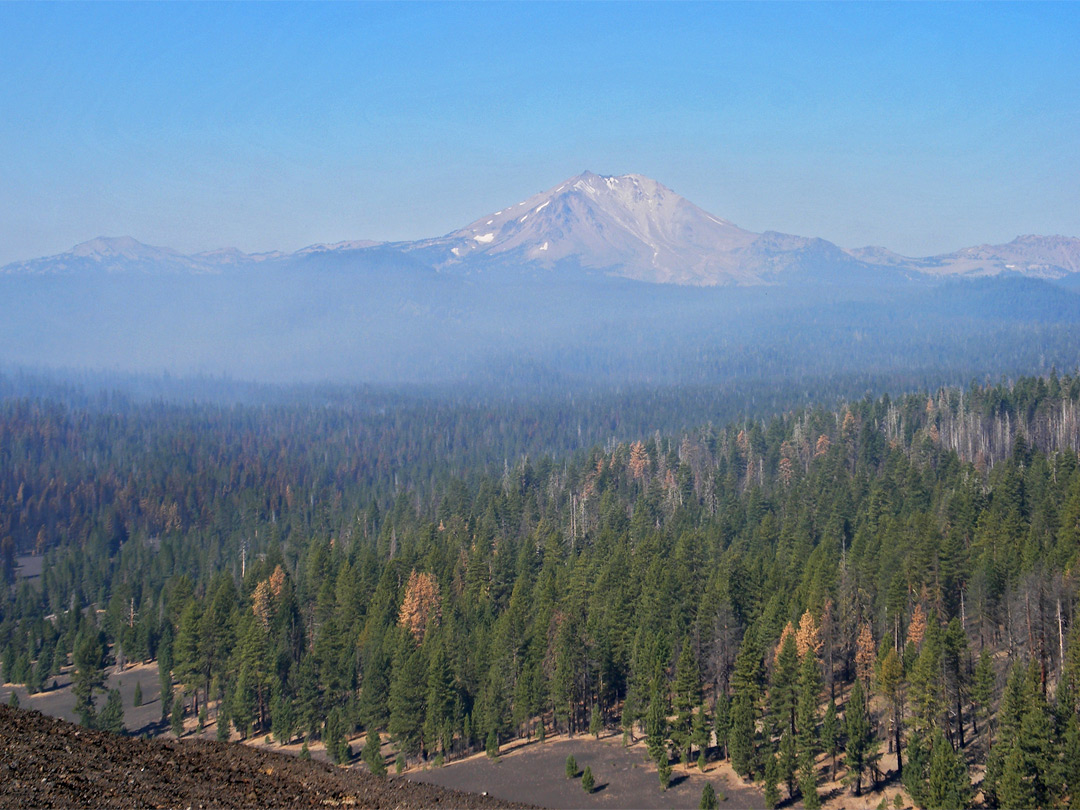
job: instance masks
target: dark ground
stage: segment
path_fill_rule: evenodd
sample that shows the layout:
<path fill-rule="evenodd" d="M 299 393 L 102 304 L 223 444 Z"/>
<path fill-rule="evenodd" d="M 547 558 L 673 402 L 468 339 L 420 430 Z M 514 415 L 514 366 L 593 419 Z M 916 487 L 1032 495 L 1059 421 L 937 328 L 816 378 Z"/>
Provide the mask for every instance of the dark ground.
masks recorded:
<path fill-rule="evenodd" d="M 168 725 L 160 725 L 161 707 L 159 699 L 160 683 L 156 661 L 129 667 L 119 674 L 113 666 L 107 667 L 107 689 L 118 689 L 121 693 L 124 710 L 124 724 L 130 734 L 140 736 L 148 732 L 151 736 L 168 731 Z M 34 709 L 48 715 L 74 723 L 78 723 L 78 717 L 74 712 L 74 696 L 71 691 L 71 667 L 66 667 L 63 672 L 47 682 L 45 691 L 28 696 L 25 687 L 8 684 L 0 685 L 0 702 L 7 704 L 12 692 L 16 693 L 21 708 Z M 142 706 L 134 707 L 134 693 L 136 684 L 140 684 L 143 697 Z M 103 709 L 108 695 L 102 691 L 95 694 L 97 710 Z M 54 679 L 57 685 L 52 688 Z"/>
<path fill-rule="evenodd" d="M 243 745 L 203 740 L 144 740 L 91 731 L 32 711 L 16 710 L 0 704 L 0 808 L 100 807 L 107 808 L 293 807 L 298 808 L 354 806 L 376 808 L 490 808 L 511 806 L 505 801 L 397 779 L 381 779 L 355 769 L 344 770 L 316 761 L 308 761 Z"/>
<path fill-rule="evenodd" d="M 656 768 L 641 745 L 625 748 L 619 734 L 598 740 L 581 734 L 573 738 L 554 738 L 545 743 L 529 742 L 504 751 L 496 762 L 482 754 L 435 769 L 410 773 L 409 779 L 461 790 L 486 791 L 489 795 L 510 801 L 525 802 L 548 808 L 697 808 L 706 781 L 711 782 L 718 795 L 726 798 L 720 808 L 764 808 L 765 804 L 759 792 L 745 785 L 727 768 L 720 768 L 713 762 L 705 774 L 676 765 L 668 791 L 661 790 Z M 586 766 L 591 766 L 596 787 L 591 795 L 582 790 L 580 775 Z M 565 779 L 565 761 L 572 753 L 580 769 L 577 779 Z"/>

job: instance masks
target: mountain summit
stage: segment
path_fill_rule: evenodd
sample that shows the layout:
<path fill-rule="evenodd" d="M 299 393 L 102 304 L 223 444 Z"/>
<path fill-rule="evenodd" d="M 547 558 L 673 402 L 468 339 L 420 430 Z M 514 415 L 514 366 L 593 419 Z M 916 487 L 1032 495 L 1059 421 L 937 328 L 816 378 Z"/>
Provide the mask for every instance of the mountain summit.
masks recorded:
<path fill-rule="evenodd" d="M 702 286 L 897 284 L 906 280 L 956 277 L 1023 276 L 1055 280 L 1080 279 L 1080 239 L 1057 236 L 1024 236 L 1004 245 L 979 245 L 936 257 L 910 258 L 879 247 L 845 250 L 826 240 L 772 232 L 754 233 L 705 211 L 657 181 L 640 175 L 601 176 L 587 171 L 443 236 L 411 242 L 348 241 L 312 245 L 291 253 L 248 254 L 229 248 L 188 255 L 168 248 L 145 245 L 129 237 L 93 239 L 59 255 L 19 262 L 0 268 L 0 275 L 136 274 L 149 276 L 194 274 L 213 275 L 256 265 L 314 269 L 332 267 L 379 272 L 412 270 L 450 275 L 485 273 L 544 275 L 555 270 L 621 277 L 651 283 Z"/>
<path fill-rule="evenodd" d="M 752 283 L 752 276 L 741 272 L 734 255 L 751 245 L 759 236 L 708 213 L 656 181 L 640 175 L 602 176 L 586 171 L 546 191 L 484 217 L 440 239 L 429 240 L 424 247 L 441 247 L 447 251 L 444 266 L 471 264 L 481 259 L 496 260 L 501 264 L 534 264 L 546 267 L 569 265 L 647 281 L 679 284 Z"/>
<path fill-rule="evenodd" d="M 647 282 L 698 286 L 767 284 L 813 277 L 827 282 L 855 270 L 865 271 L 866 265 L 828 241 L 768 232 L 757 234 L 707 212 L 653 179 L 639 175 L 601 176 L 587 171 L 550 189 L 480 219 L 441 238 L 413 244 L 444 270 L 465 270 L 492 265 L 507 267 L 578 268 Z"/>

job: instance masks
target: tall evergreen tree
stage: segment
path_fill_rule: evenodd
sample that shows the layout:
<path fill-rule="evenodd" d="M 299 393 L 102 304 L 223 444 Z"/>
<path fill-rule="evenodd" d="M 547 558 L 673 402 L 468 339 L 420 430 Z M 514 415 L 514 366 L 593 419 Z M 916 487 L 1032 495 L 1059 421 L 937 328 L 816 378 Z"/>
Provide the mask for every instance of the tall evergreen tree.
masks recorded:
<path fill-rule="evenodd" d="M 116 689 L 110 689 L 106 703 L 97 720 L 97 727 L 104 731 L 119 734 L 124 733 L 124 711 L 120 692 Z"/>
<path fill-rule="evenodd" d="M 381 752 L 381 741 L 378 732 L 373 728 L 368 728 L 365 746 L 362 753 L 362 757 L 373 775 L 380 776 L 385 776 L 387 771 L 384 758 Z"/>
<path fill-rule="evenodd" d="M 445 755 L 449 752 L 449 742 L 453 727 L 455 698 L 453 676 L 444 647 L 441 641 L 436 641 L 429 661 L 427 674 L 426 713 L 424 728 L 424 736 L 432 750 L 439 747 Z"/>
<path fill-rule="evenodd" d="M 646 746 L 650 757 L 655 761 L 667 760 L 666 742 L 668 725 L 666 700 L 660 684 L 656 683 L 653 689 L 646 717 Z"/>
<path fill-rule="evenodd" d="M 926 810 L 950 810 L 954 808 L 966 808 L 972 799 L 971 781 L 966 764 L 947 741 L 940 729 L 936 729 L 932 738 L 928 777 L 924 795 Z"/>
<path fill-rule="evenodd" d="M 904 679 L 903 666 L 894 647 L 889 646 L 884 655 L 880 656 L 877 677 L 878 689 L 888 704 L 892 729 L 892 744 L 897 760 L 897 775 L 903 778 L 902 732 L 904 708 Z"/>
<path fill-rule="evenodd" d="M 742 776 L 751 779 L 758 769 L 757 722 L 759 718 L 759 706 L 764 669 L 758 638 L 758 631 L 754 626 L 747 630 L 735 661 L 732 682 L 735 692 L 731 712 L 731 726 L 728 737 L 728 744 L 733 768 Z"/>
<path fill-rule="evenodd" d="M 845 751 L 845 765 L 848 771 L 846 781 L 854 785 L 854 794 L 860 797 L 862 789 L 862 781 L 864 774 L 872 760 L 874 752 L 874 742 L 871 732 L 866 702 L 860 679 L 856 678 L 844 711 L 844 717 L 846 744 Z"/>
<path fill-rule="evenodd" d="M 388 703 L 390 717 L 389 730 L 400 751 L 407 756 L 413 756 L 421 753 L 423 748 L 423 726 L 425 718 L 424 693 L 426 682 L 426 671 L 419 651 L 409 635 L 402 633 L 394 663 Z"/>
<path fill-rule="evenodd" d="M 973 704 L 972 719 L 974 733 L 979 734 L 979 721 L 983 722 L 983 734 L 986 738 L 988 745 L 991 740 L 990 720 L 994 690 L 994 673 L 991 653 L 988 647 L 982 647 L 975 669 L 972 686 L 972 700 Z"/>
<path fill-rule="evenodd" d="M 676 716 L 671 732 L 672 739 L 679 751 L 681 761 L 685 764 L 690 761 L 691 746 L 693 739 L 693 713 L 701 698 L 700 673 L 697 658 L 694 653 L 690 638 L 686 637 L 676 668 L 673 706 Z"/>
<path fill-rule="evenodd" d="M 763 789 L 766 806 L 771 810 L 779 805 L 780 795 L 778 785 L 781 778 L 780 768 L 776 754 L 770 747 L 764 754 L 763 783 Z"/>
<path fill-rule="evenodd" d="M 946 675 L 952 697 L 951 701 L 955 714 L 955 731 L 958 747 L 964 747 L 964 707 L 969 687 L 966 666 L 968 655 L 968 645 L 967 638 L 959 619 L 954 617 L 949 623 L 945 630 L 943 642 L 943 656 Z"/>
<path fill-rule="evenodd" d="M 804 796 L 812 790 L 816 794 L 816 774 L 815 763 L 817 754 L 820 749 L 820 740 L 818 726 L 818 709 L 822 686 L 820 671 L 814 652 L 810 648 L 803 657 L 800 666 L 797 702 L 797 752 L 799 771 L 799 783 Z"/>
<path fill-rule="evenodd" d="M 103 634 L 91 625 L 86 624 L 75 642 L 73 661 L 75 669 L 73 677 L 72 690 L 75 697 L 75 713 L 79 715 L 81 724 L 89 728 L 94 728 L 97 718 L 97 713 L 94 701 L 94 692 L 105 685 L 105 642 Z"/>
<path fill-rule="evenodd" d="M 750 699 L 745 695 L 737 695 L 732 703 L 732 721 L 728 745 L 732 766 L 737 773 L 745 778 L 752 778 L 757 768 L 756 723 L 756 713 Z"/>
<path fill-rule="evenodd" d="M 728 756 L 728 741 L 731 724 L 731 700 L 725 692 L 721 692 L 715 702 L 713 722 L 713 730 L 717 747 L 717 758 L 722 759 Z"/>
<path fill-rule="evenodd" d="M 944 701 L 942 671 L 943 667 L 943 645 L 942 632 L 936 618 L 932 615 L 927 624 L 927 628 L 918 657 L 912 669 L 910 679 L 910 691 L 913 711 L 912 725 L 916 732 L 926 735 L 939 725 L 944 714 Z"/>
<path fill-rule="evenodd" d="M 784 637 L 778 652 L 769 689 L 769 710 L 782 733 L 794 734 L 796 730 L 796 710 L 799 674 L 799 661 L 794 634 L 788 633 Z"/>

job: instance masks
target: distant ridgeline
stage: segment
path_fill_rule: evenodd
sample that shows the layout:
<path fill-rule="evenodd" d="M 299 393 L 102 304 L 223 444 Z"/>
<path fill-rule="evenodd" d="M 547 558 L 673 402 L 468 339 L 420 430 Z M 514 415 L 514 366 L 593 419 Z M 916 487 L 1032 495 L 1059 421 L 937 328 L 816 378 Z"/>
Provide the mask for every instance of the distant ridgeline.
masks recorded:
<path fill-rule="evenodd" d="M 85 723 L 99 723 L 93 701 L 106 660 L 156 658 L 183 711 L 249 735 L 322 739 L 336 761 L 349 757 L 344 740 L 362 729 L 387 731 L 404 757 L 455 757 L 523 735 L 618 728 L 645 737 L 663 779 L 669 759 L 730 759 L 736 771 L 759 784 L 772 805 L 789 795 L 815 807 L 827 779 L 843 775 L 857 794 L 901 768 L 905 790 L 920 807 L 962 807 L 974 797 L 970 776 L 986 766 L 981 789 L 988 806 L 1075 806 L 1080 790 L 1080 623 L 1077 619 L 1077 561 L 1080 556 L 1079 378 L 1050 376 L 1000 385 L 864 400 L 833 411 L 805 409 L 774 418 L 606 443 L 559 458 L 538 454 L 505 464 L 489 457 L 500 436 L 554 436 L 574 430 L 559 408 L 508 412 L 469 406 L 478 418 L 432 422 L 423 408 L 359 413 L 321 406 L 132 405 L 119 412 L 81 410 L 44 400 L 0 402 L 0 531 L 4 577 L 12 580 L 16 551 L 46 554 L 41 581 L 2 589 L 0 639 L 4 679 L 40 689 L 70 660 Z"/>

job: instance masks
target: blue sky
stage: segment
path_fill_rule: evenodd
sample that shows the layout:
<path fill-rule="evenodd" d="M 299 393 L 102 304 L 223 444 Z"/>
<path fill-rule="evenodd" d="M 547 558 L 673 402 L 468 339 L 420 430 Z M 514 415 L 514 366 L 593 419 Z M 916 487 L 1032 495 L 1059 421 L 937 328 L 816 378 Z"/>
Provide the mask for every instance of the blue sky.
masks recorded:
<path fill-rule="evenodd" d="M 441 234 L 582 171 L 648 174 L 710 211 L 747 228 L 820 236 L 849 247 L 875 243 L 916 256 L 1032 233 L 1080 233 L 1080 4 L 625 4 L 609 3 L 341 4 L 4 4 L 0 12 L 0 263 L 59 251 L 98 235 L 122 235 L 190 251 L 233 245 L 245 250 L 295 249 L 311 242 L 359 238 L 408 239 Z"/>

